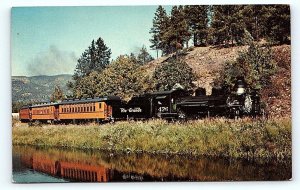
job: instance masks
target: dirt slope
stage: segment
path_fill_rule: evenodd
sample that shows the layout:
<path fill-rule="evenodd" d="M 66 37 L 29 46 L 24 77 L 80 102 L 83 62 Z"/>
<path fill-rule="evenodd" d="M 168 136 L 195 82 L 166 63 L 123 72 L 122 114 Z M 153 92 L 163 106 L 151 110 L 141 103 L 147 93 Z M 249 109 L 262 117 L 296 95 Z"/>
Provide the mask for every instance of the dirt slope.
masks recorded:
<path fill-rule="evenodd" d="M 291 112 L 291 80 L 290 82 L 291 75 L 290 64 L 291 60 L 290 55 L 290 45 L 274 46 L 273 48 L 274 54 L 274 59 L 278 64 L 278 70 L 272 78 L 272 83 L 270 87 L 261 91 L 262 98 L 266 105 L 268 113 L 272 116 L 290 116 Z M 233 60 L 237 58 L 239 51 L 243 51 L 248 48 L 245 46 L 238 47 L 223 48 L 207 47 L 203 47 L 189 48 L 192 49 L 185 54 L 183 58 L 187 63 L 194 71 L 199 79 L 195 83 L 196 86 L 201 87 L 206 89 L 207 94 L 211 94 L 212 84 L 214 79 L 218 77 L 221 69 L 223 69 L 224 63 L 229 60 Z M 170 56 L 164 56 L 152 61 L 144 66 L 150 75 L 152 75 L 154 71 L 156 66 L 167 60 Z"/>

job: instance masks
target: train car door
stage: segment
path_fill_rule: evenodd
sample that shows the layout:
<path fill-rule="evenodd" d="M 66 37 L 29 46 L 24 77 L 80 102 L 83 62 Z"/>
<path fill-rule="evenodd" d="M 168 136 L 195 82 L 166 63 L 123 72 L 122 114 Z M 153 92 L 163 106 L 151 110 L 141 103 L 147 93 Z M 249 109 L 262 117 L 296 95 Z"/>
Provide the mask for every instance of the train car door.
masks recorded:
<path fill-rule="evenodd" d="M 28 108 L 29 116 L 29 121 L 32 121 L 32 108 L 30 107 Z"/>
<path fill-rule="evenodd" d="M 55 121 L 59 120 L 59 105 L 54 105 L 54 120 L 57 120 Z"/>

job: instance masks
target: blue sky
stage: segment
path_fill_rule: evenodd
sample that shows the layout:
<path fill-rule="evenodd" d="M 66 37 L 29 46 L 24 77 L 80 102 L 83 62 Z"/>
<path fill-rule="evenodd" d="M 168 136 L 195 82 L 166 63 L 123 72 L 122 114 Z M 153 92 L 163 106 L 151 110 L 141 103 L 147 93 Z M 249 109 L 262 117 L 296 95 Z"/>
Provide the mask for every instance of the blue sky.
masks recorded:
<path fill-rule="evenodd" d="M 150 36 L 149 31 L 152 26 L 152 22 L 157 6 L 113 6 L 111 7 L 16 7 L 12 9 L 11 16 L 11 39 L 12 49 L 11 53 L 12 67 L 12 75 L 17 76 L 21 75 L 30 76 L 43 74 L 48 75 L 63 74 L 65 73 L 72 74 L 75 68 L 78 59 L 82 53 L 90 44 L 92 40 L 101 37 L 112 52 L 112 58 L 116 58 L 117 56 L 123 54 L 136 53 L 144 44 L 154 57 L 156 52 L 150 50 Z M 172 6 L 164 6 L 169 14 Z"/>

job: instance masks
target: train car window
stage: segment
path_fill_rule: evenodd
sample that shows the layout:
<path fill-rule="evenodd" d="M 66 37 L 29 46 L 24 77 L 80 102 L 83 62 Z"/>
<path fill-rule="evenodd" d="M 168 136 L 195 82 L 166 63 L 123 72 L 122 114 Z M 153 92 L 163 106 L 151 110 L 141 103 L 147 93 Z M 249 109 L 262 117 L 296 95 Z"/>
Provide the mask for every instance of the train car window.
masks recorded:
<path fill-rule="evenodd" d="M 93 111 L 95 112 L 95 104 L 93 107 Z"/>
<path fill-rule="evenodd" d="M 87 112 L 89 112 L 89 107 L 87 107 Z"/>
<path fill-rule="evenodd" d="M 73 106 L 72 111 L 74 114 L 74 108 Z"/>
<path fill-rule="evenodd" d="M 99 109 L 101 109 L 102 104 L 103 103 L 99 102 Z"/>

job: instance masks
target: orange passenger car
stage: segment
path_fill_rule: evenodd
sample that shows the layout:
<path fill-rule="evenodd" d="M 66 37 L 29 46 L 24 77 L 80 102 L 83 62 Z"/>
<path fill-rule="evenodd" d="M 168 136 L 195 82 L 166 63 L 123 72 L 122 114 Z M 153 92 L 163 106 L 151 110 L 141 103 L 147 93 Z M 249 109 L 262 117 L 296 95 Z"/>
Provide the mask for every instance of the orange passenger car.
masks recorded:
<path fill-rule="evenodd" d="M 109 97 L 104 97 L 84 99 L 72 100 L 66 100 L 60 103 L 59 106 L 59 111 L 58 109 L 59 115 L 58 120 L 88 120 L 107 121 L 113 119 L 113 115 L 112 112 L 114 103 L 118 103 L 121 101 L 119 97 L 115 96 L 107 96 Z"/>
<path fill-rule="evenodd" d="M 109 121 L 114 119 L 113 112 L 114 108 L 113 107 L 120 104 L 121 100 L 118 96 L 106 96 L 105 97 L 91 98 L 83 99 L 67 100 L 57 103 L 50 103 L 40 104 L 29 106 L 24 107 L 20 109 L 19 113 L 19 117 L 22 122 L 35 121 L 63 121 L 61 122 L 69 121 L 73 121 L 73 122 L 85 120 L 94 120 L 98 122 L 103 121 Z"/>
<path fill-rule="evenodd" d="M 27 122 L 31 120 L 31 111 L 29 106 L 25 106 L 21 108 L 19 112 L 19 118 L 21 121 L 22 122 Z"/>
<path fill-rule="evenodd" d="M 35 121 L 37 120 L 41 121 L 52 120 L 57 120 L 58 115 L 56 110 L 57 104 L 51 103 L 47 104 L 35 105 L 31 106 L 31 113 L 32 115 L 31 120 Z"/>

